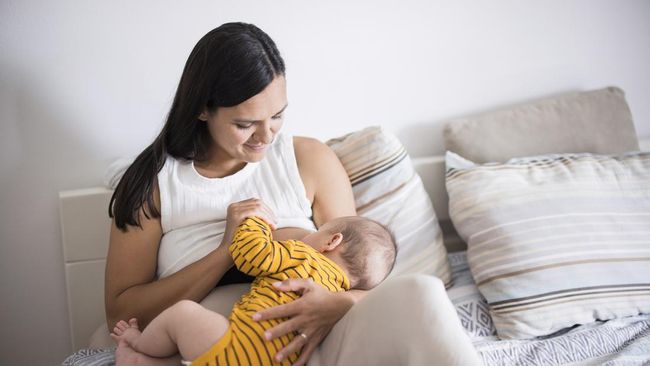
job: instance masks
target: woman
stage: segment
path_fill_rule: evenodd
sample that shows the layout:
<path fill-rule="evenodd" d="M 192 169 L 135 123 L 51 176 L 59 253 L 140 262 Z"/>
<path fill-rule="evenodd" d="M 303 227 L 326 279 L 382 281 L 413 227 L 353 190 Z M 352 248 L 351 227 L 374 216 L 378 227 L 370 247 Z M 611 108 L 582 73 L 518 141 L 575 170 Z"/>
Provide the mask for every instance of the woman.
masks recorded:
<path fill-rule="evenodd" d="M 251 24 L 227 23 L 209 32 L 196 45 L 189 57 L 165 125 L 156 140 L 140 154 L 125 173 L 113 195 L 109 211 L 113 218 L 106 274 L 106 311 L 109 330 L 120 319 L 139 318 L 142 327 L 166 308 L 183 299 L 202 301 L 219 283 L 234 264 L 228 253 L 228 241 L 234 228 L 225 226 L 226 208 L 230 203 L 257 196 L 271 205 L 270 210 L 256 201 L 237 206 L 242 211 L 264 217 L 278 226 L 295 228 L 276 230 L 275 238 L 299 237 L 309 230 L 335 217 L 356 215 L 350 183 L 340 162 L 328 147 L 314 139 L 285 136 L 279 133 L 287 103 L 284 63 L 274 43 L 264 32 Z M 301 351 L 297 364 L 304 364 L 335 325 L 365 293 L 358 291 L 334 294 L 308 281 L 295 280 L 281 285 L 279 290 L 300 292 L 303 297 L 290 304 L 258 312 L 261 319 L 290 318 L 271 329 L 270 337 L 275 338 L 293 331 L 303 334 L 277 353 L 279 358 Z M 349 316 L 335 328 L 338 340 L 320 350 L 310 363 L 336 364 L 357 362 L 351 345 L 362 340 L 351 338 L 350 334 L 363 329 L 358 323 L 380 324 L 374 317 L 391 320 L 400 313 L 381 309 L 396 305 L 391 287 L 386 285 L 387 290 L 370 296 L 356 317 Z M 400 284 L 396 288 L 438 293 L 435 301 L 447 299 L 438 283 L 420 278 Z M 405 322 L 403 314 L 402 326 L 368 329 L 373 333 L 392 328 L 398 333 L 413 332 L 410 327 L 421 322 L 422 317 Z M 392 362 L 390 358 L 375 352 L 362 358 L 370 363 Z M 444 336 L 465 336 L 458 324 L 453 324 Z M 133 356 L 128 349 L 118 349 L 116 357 Z M 410 353 L 396 360 L 415 360 Z M 420 342 L 423 348 L 431 348 L 429 343 L 418 340 L 412 346 Z M 459 353 L 472 353 L 471 344 L 467 348 Z M 377 342 L 366 334 L 367 342 Z M 346 344 L 351 351 L 346 360 Z M 330 359 L 336 355 L 343 355 L 343 359 Z M 429 355 L 424 349 L 417 354 Z"/>

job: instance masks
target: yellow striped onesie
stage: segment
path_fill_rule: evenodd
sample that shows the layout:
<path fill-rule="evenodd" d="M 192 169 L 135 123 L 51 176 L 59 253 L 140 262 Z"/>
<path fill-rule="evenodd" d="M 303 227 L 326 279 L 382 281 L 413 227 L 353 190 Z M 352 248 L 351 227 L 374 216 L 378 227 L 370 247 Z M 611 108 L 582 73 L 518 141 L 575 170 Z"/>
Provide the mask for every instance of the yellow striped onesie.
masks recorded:
<path fill-rule="evenodd" d="M 252 320 L 252 315 L 261 310 L 290 302 L 299 297 L 297 293 L 274 290 L 272 283 L 292 278 L 310 278 L 333 292 L 349 290 L 349 279 L 338 265 L 305 243 L 296 240 L 278 241 L 273 240 L 269 226 L 262 220 L 256 217 L 246 219 L 238 228 L 229 249 L 235 264 L 240 271 L 256 277 L 249 292 L 236 303 L 229 317 L 230 325 L 224 336 L 205 353 L 191 363 L 192 366 L 217 365 L 264 365 L 279 364 L 272 358 L 279 350 L 290 343 L 297 333 L 286 335 L 268 342 L 262 337 L 265 331 L 287 319 L 285 318 L 256 322 Z M 289 366 L 298 358 L 298 354 L 292 354 L 280 364 Z"/>

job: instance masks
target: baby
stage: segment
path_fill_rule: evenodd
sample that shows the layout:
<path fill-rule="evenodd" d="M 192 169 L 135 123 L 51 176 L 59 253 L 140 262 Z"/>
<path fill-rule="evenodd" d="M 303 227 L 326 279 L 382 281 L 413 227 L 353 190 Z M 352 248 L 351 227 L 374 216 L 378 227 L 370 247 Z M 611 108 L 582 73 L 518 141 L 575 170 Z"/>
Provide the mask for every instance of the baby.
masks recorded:
<path fill-rule="evenodd" d="M 324 224 L 315 232 L 309 234 L 300 240 L 273 241 L 269 225 L 259 217 L 248 217 L 237 228 L 229 249 L 236 267 L 242 272 L 256 277 L 249 292 L 236 303 L 228 319 L 189 300 L 182 300 L 156 316 L 141 334 L 135 319 L 118 322 L 111 336 L 117 341 L 126 341 L 135 351 L 154 357 L 168 357 L 179 352 L 184 360 L 184 364 L 198 365 L 271 364 L 278 362 L 272 357 L 297 336 L 307 339 L 307 335 L 298 332 L 268 341 L 264 337 L 265 331 L 278 324 L 281 319 L 254 321 L 253 315 L 263 309 L 290 302 L 299 297 L 298 293 L 274 291 L 274 283 L 292 278 L 311 279 L 333 292 L 344 291 L 354 288 L 368 290 L 382 282 L 392 269 L 396 255 L 396 247 L 392 236 L 381 224 L 361 217 L 353 216 L 334 219 Z M 291 365 L 300 355 L 293 354 L 283 360 L 282 364 Z"/>

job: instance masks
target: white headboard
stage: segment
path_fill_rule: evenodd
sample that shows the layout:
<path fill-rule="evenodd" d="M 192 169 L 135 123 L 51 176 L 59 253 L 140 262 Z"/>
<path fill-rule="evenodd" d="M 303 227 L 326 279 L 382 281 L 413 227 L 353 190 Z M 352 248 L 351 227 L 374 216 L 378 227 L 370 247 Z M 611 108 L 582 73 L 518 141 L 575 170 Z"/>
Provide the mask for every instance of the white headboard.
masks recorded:
<path fill-rule="evenodd" d="M 89 339 L 101 324 L 105 323 L 104 302 L 104 283 L 105 265 L 109 239 L 110 221 L 108 214 L 108 207 L 112 191 L 105 188 L 92 188 L 60 192 L 59 198 L 68 305 L 69 321 L 72 343 L 70 352 L 89 346 Z M 445 236 L 445 243 L 449 251 L 456 251 L 464 249 L 464 244 L 455 234 L 448 218 L 447 199 L 444 182 L 444 158 L 440 156 L 433 157 L 413 159 L 414 167 L 420 175 L 431 198 Z"/>
<path fill-rule="evenodd" d="M 108 206 L 112 191 L 105 188 L 94 188 L 60 192 L 59 196 L 60 204 L 60 213 L 67 294 L 69 322 L 72 342 L 72 351 L 87 347 L 89 338 L 101 323 L 105 322 L 104 305 L 104 276 L 111 221 L 108 216 Z"/>

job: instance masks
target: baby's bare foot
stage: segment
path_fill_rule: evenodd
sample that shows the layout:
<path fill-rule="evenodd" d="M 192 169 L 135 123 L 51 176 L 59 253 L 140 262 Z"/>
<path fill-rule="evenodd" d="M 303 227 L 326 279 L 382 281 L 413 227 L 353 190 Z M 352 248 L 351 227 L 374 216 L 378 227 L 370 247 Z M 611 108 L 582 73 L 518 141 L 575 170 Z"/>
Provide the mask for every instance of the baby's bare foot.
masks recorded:
<path fill-rule="evenodd" d="M 112 333 L 110 334 L 113 339 L 119 344 L 120 341 L 125 341 L 130 347 L 134 346 L 136 340 L 140 337 L 141 333 L 138 326 L 137 319 L 133 318 L 128 322 L 121 320 L 115 326 Z"/>
<path fill-rule="evenodd" d="M 125 340 L 118 341 L 118 346 L 115 352 L 115 358 L 116 366 L 133 366 L 137 365 L 142 364 L 141 359 L 141 355 L 131 348 Z"/>
<path fill-rule="evenodd" d="M 124 340 L 119 340 L 117 348 L 115 352 L 115 366 L 176 366 L 182 363 L 179 355 L 167 358 L 156 358 L 145 355 L 136 351 Z"/>

